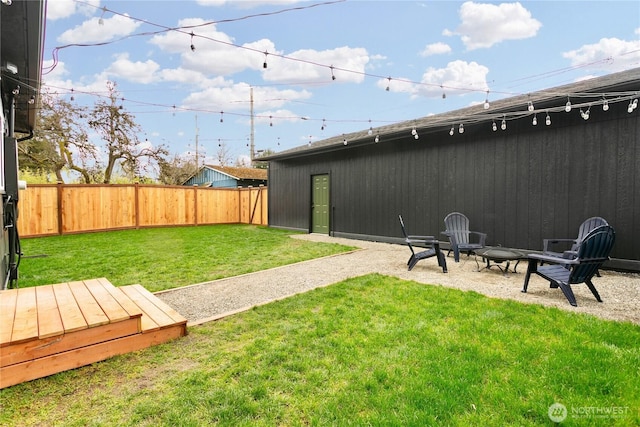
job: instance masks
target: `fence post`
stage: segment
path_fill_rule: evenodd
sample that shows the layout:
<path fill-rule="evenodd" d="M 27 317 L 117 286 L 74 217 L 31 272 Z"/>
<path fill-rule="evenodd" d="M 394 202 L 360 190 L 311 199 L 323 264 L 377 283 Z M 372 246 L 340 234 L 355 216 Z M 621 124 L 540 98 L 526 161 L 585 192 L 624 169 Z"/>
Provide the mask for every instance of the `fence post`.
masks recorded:
<path fill-rule="evenodd" d="M 197 226 L 198 224 L 198 187 L 193 187 L 194 195 L 194 225 Z"/>
<path fill-rule="evenodd" d="M 134 206 L 135 214 L 134 212 L 135 222 L 135 229 L 139 229 L 139 184 L 136 182 L 134 185 Z"/>
<path fill-rule="evenodd" d="M 57 190 L 57 219 L 58 235 L 62 235 L 63 233 L 62 207 L 62 187 L 63 183 L 59 181 L 58 181 L 56 186 Z"/>

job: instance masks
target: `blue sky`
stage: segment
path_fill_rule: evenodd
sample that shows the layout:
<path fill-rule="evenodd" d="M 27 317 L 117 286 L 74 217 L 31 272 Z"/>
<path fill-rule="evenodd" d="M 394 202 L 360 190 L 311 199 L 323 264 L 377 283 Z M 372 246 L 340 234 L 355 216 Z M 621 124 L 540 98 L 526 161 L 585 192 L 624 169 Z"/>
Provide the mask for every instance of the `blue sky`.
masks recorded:
<path fill-rule="evenodd" d="M 143 130 L 139 138 L 149 144 L 164 144 L 174 154 L 188 155 L 194 153 L 197 138 L 200 159 L 215 165 L 222 144 L 233 164 L 239 157 L 248 156 L 251 131 L 251 90 L 253 94 L 254 149 L 280 151 L 341 134 L 435 114 L 489 101 L 544 89 L 610 73 L 640 67 L 640 3 L 636 1 L 525 1 L 516 3 L 440 1 L 340 1 L 316 2 L 280 1 L 170 0 L 100 1 L 48 0 L 43 79 L 44 89 L 89 106 L 106 91 L 106 80 L 116 81 L 126 110 L 133 114 Z"/>

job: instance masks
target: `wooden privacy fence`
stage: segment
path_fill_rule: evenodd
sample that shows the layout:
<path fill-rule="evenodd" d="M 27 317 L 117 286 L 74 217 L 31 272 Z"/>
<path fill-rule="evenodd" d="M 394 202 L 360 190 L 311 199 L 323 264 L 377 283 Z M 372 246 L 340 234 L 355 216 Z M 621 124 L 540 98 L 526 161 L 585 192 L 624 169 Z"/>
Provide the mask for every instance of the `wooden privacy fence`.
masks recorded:
<path fill-rule="evenodd" d="M 21 237 L 28 237 L 133 228 L 231 223 L 242 223 L 260 225 L 268 225 L 267 202 L 268 191 L 266 187 L 248 188 L 213 188 L 130 184 L 132 185 L 33 184 L 19 192 L 19 203 L 18 229 Z"/>

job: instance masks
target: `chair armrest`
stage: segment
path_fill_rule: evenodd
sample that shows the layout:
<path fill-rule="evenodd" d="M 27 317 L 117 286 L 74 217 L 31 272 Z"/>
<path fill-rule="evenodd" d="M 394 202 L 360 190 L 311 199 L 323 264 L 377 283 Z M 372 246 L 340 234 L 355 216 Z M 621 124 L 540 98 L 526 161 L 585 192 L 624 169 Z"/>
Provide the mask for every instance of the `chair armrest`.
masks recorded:
<path fill-rule="evenodd" d="M 562 243 L 563 242 L 576 244 L 576 239 L 564 239 L 560 238 L 562 239 L 543 239 L 543 252 L 547 252 L 551 251 L 549 247 L 552 244 Z"/>
<path fill-rule="evenodd" d="M 487 234 L 485 233 L 474 231 L 469 231 L 469 234 L 473 234 L 477 236 L 479 241 L 478 243 L 482 245 L 483 246 L 485 245 Z"/>
<path fill-rule="evenodd" d="M 571 264 L 579 264 L 579 262 L 574 259 L 568 259 L 561 257 L 550 256 L 548 255 L 531 253 L 526 257 L 529 259 L 533 259 L 542 261 L 545 263 L 549 263 L 566 265 Z"/>
<path fill-rule="evenodd" d="M 433 236 L 425 236 L 413 235 L 409 235 L 408 238 L 412 240 L 416 239 L 419 240 L 435 240 L 435 237 Z"/>

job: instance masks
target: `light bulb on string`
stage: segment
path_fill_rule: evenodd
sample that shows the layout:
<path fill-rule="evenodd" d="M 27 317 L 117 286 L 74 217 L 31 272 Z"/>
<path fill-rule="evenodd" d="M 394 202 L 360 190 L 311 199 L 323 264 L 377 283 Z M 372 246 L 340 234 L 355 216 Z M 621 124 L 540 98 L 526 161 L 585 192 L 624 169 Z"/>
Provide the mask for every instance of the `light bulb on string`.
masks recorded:
<path fill-rule="evenodd" d="M 371 120 L 369 120 L 370 126 L 369 130 L 368 131 L 368 135 L 372 135 L 373 131 L 371 124 Z"/>
<path fill-rule="evenodd" d="M 348 142 L 346 138 L 344 139 L 343 140 L 343 145 L 346 145 L 344 146 L 348 145 Z"/>
<path fill-rule="evenodd" d="M 490 108 L 490 104 L 488 98 L 489 92 L 487 89 L 487 93 L 486 98 L 484 104 L 484 109 L 486 110 Z"/>
<path fill-rule="evenodd" d="M 603 102 L 603 103 L 602 107 L 603 111 L 608 111 L 609 109 L 608 99 L 607 101 L 606 97 Z"/>
<path fill-rule="evenodd" d="M 459 125 L 459 129 L 458 130 L 460 134 L 464 133 L 464 127 L 462 123 Z"/>
<path fill-rule="evenodd" d="M 632 105 L 634 111 L 637 108 L 638 104 L 638 99 L 636 99 L 638 98 L 634 99 Z"/>
<path fill-rule="evenodd" d="M 332 64 L 330 67 L 331 72 L 331 76 L 332 80 L 336 81 L 336 78 L 334 74 L 334 68 Z"/>
<path fill-rule="evenodd" d="M 495 121 L 496 120 L 492 121 L 492 129 L 494 132 L 497 131 L 497 123 L 496 125 Z"/>
<path fill-rule="evenodd" d="M 452 126 L 449 132 L 449 135 L 452 136 L 454 135 L 454 126 Z"/>
<path fill-rule="evenodd" d="M 535 126 L 537 125 L 537 117 L 535 113 L 532 121 L 532 125 Z"/>
<path fill-rule="evenodd" d="M 388 79 L 388 82 L 386 87 L 386 91 L 390 91 L 390 85 L 391 77 L 386 78 Z"/>
<path fill-rule="evenodd" d="M 443 90 L 442 95 L 442 99 L 446 99 L 446 93 L 445 93 L 443 85 L 441 85 L 441 89 Z"/>
<path fill-rule="evenodd" d="M 548 126 L 552 125 L 551 124 L 551 119 L 549 113 L 547 112 L 545 120 L 545 124 Z"/>
<path fill-rule="evenodd" d="M 507 127 L 506 120 L 504 117 L 501 123 L 501 130 L 505 131 Z"/>
<path fill-rule="evenodd" d="M 632 113 L 634 109 L 633 106 L 633 101 L 629 101 L 631 102 L 629 103 L 627 111 L 628 113 Z"/>
<path fill-rule="evenodd" d="M 263 64 L 263 69 L 266 69 L 268 67 L 267 60 L 268 52 L 266 51 L 264 52 L 265 58 Z"/>
<path fill-rule="evenodd" d="M 376 143 L 380 142 L 379 141 L 379 134 L 376 134 L 374 141 Z"/>
<path fill-rule="evenodd" d="M 528 108 L 527 106 L 528 111 L 533 112 L 534 110 L 535 109 L 533 104 L 532 101 L 529 101 L 528 104 Z"/>
<path fill-rule="evenodd" d="M 224 112 L 222 110 L 220 113 L 220 122 L 221 124 L 224 120 L 223 121 L 223 116 Z"/>
<path fill-rule="evenodd" d="M 321 128 L 322 132 L 324 130 L 326 126 L 326 122 L 324 118 L 323 121 Z"/>
<path fill-rule="evenodd" d="M 195 51 L 196 50 L 195 46 L 193 42 L 193 38 L 195 34 L 192 31 L 190 34 L 191 38 L 191 42 L 190 47 L 191 51 Z"/>
<path fill-rule="evenodd" d="M 566 104 L 565 105 L 565 112 L 570 112 L 572 108 L 572 106 L 569 98 L 568 96 L 568 100 Z"/>
<path fill-rule="evenodd" d="M 269 126 L 272 127 L 273 125 L 272 121 L 272 117 L 271 115 L 269 116 L 270 120 Z"/>
<path fill-rule="evenodd" d="M 417 131 L 415 126 L 414 126 L 411 131 L 411 133 L 413 136 L 417 135 Z"/>
<path fill-rule="evenodd" d="M 104 22 L 103 17 L 107 9 L 105 5 L 102 9 L 102 13 L 98 21 L 98 24 L 102 26 L 104 25 Z"/>

